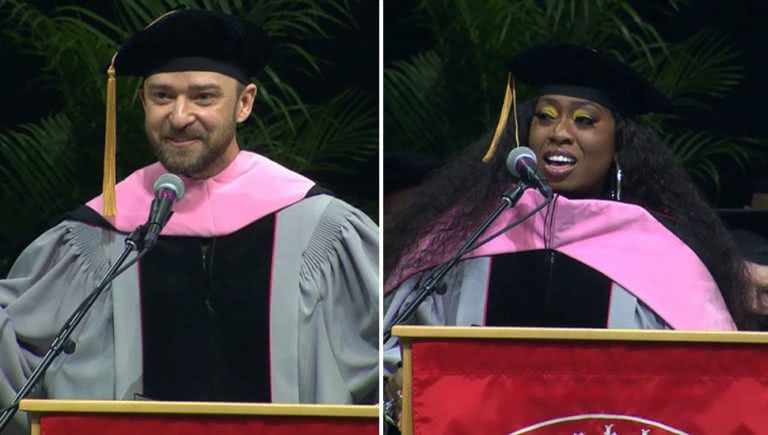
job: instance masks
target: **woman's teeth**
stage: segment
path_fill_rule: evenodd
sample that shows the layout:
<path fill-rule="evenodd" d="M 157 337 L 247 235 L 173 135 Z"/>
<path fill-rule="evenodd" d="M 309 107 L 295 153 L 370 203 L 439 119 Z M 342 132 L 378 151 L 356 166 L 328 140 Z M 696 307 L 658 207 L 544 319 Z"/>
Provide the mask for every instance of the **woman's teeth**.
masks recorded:
<path fill-rule="evenodd" d="M 545 161 L 550 164 L 574 164 L 577 162 L 574 158 L 562 155 L 555 155 L 553 156 L 545 157 Z"/>

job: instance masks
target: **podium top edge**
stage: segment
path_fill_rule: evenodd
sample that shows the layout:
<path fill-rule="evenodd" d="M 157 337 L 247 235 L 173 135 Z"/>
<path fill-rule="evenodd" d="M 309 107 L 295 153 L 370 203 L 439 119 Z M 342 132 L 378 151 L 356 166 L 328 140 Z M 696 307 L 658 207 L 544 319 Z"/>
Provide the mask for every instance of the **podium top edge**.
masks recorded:
<path fill-rule="evenodd" d="M 35 413 L 55 413 L 60 412 L 73 413 L 117 413 L 227 415 L 282 416 L 311 417 L 341 417 L 364 418 L 379 418 L 379 407 L 375 405 L 342 405 L 308 404 L 256 403 L 212 402 L 180 402 L 146 401 L 88 400 L 51 400 L 27 399 L 21 401 L 20 410 Z"/>
<path fill-rule="evenodd" d="M 661 342 L 700 342 L 723 343 L 763 344 L 768 344 L 768 333 L 748 331 L 689 331 L 667 330 L 633 330 L 611 329 L 557 328 L 478 327 L 430 326 L 415 326 L 397 325 L 392 330 L 392 334 L 405 340 L 433 338 L 450 339 L 489 339 L 532 340 L 575 340 L 598 341 L 638 341 Z"/>

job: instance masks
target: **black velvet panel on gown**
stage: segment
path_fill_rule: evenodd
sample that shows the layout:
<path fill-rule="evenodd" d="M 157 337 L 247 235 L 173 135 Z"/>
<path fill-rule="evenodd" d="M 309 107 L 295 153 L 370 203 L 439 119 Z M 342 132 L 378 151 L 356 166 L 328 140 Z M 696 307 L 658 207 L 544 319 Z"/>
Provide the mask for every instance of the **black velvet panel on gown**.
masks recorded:
<path fill-rule="evenodd" d="M 273 213 L 230 235 L 211 238 L 164 236 L 140 262 L 143 352 L 144 395 L 155 400 L 235 401 L 270 402 L 269 331 L 269 301 L 275 218 Z"/>
<path fill-rule="evenodd" d="M 559 252 L 548 249 L 498 255 L 492 257 L 488 299 L 486 313 L 486 325 L 491 326 L 605 328 L 607 324 L 612 281 L 606 276 L 587 265 Z"/>

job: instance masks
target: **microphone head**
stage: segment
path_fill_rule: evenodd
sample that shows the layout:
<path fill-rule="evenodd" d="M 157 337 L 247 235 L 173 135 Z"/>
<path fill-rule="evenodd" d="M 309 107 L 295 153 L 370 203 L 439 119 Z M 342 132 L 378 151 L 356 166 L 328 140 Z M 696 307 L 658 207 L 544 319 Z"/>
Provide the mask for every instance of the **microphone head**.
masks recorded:
<path fill-rule="evenodd" d="M 185 189 L 183 181 L 176 175 L 170 173 L 166 173 L 157 178 L 153 188 L 155 196 L 162 191 L 172 191 L 175 196 L 175 201 L 179 201 L 182 197 L 184 195 Z"/>
<path fill-rule="evenodd" d="M 518 146 L 511 150 L 506 160 L 506 165 L 509 172 L 516 178 L 521 178 L 520 171 L 517 169 L 519 164 L 526 159 L 530 160 L 532 165 L 536 167 L 537 159 L 534 152 L 530 148 L 523 146 Z"/>

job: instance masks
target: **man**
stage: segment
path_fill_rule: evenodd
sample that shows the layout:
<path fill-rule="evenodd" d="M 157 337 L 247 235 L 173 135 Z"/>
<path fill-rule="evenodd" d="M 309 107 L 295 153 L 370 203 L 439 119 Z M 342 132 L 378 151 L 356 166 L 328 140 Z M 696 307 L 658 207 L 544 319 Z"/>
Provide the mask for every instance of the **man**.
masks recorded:
<path fill-rule="evenodd" d="M 259 155 L 239 150 L 235 126 L 249 117 L 258 89 L 247 81 L 262 65 L 263 41 L 260 32 L 239 19 L 216 13 L 188 9 L 164 16 L 122 45 L 109 70 L 145 78 L 139 94 L 145 113 L 145 130 L 159 162 L 137 171 L 118 184 L 113 197 L 111 183 L 105 182 L 105 192 L 33 242 L 19 257 L 6 280 L 0 281 L 0 406 L 5 407 L 37 363 L 61 325 L 99 281 L 123 249 L 125 236 L 146 221 L 156 179 L 166 171 L 180 175 L 186 190 L 155 247 L 135 265 L 113 281 L 75 333 L 76 351 L 53 364 L 42 384 L 46 397 L 91 399 L 220 400 L 303 403 L 372 403 L 378 394 L 378 229 L 363 213 L 319 190 L 313 182 Z M 23 430 L 22 417 L 17 415 L 14 430 Z"/>
<path fill-rule="evenodd" d="M 752 192 L 749 204 L 742 209 L 721 209 L 719 213 L 721 218 L 729 229 L 734 242 L 745 260 L 748 272 L 752 279 L 754 294 L 750 295 L 749 302 L 751 308 L 756 314 L 768 315 L 768 178 L 763 174 L 757 174 L 752 183 Z M 761 321 L 761 329 L 765 331 L 768 327 L 768 323 L 764 317 Z"/>

